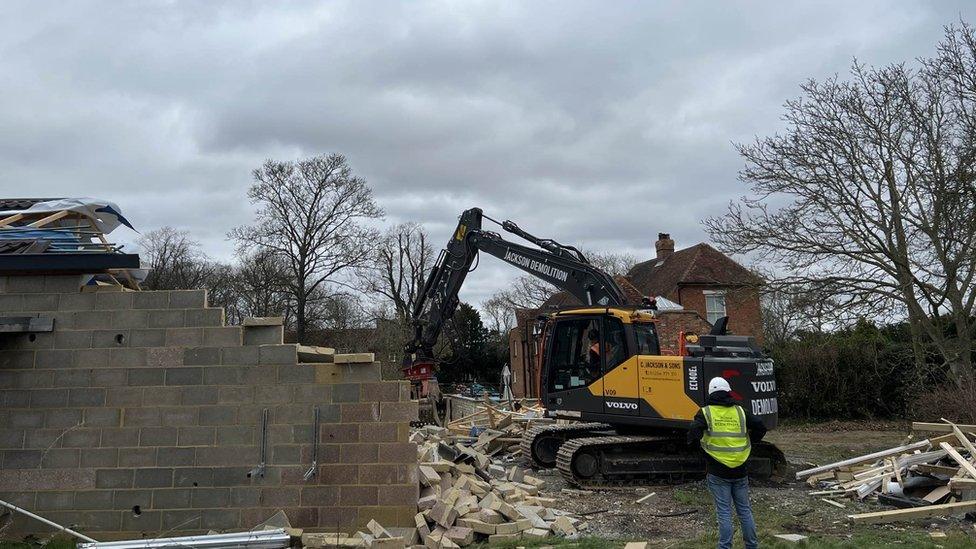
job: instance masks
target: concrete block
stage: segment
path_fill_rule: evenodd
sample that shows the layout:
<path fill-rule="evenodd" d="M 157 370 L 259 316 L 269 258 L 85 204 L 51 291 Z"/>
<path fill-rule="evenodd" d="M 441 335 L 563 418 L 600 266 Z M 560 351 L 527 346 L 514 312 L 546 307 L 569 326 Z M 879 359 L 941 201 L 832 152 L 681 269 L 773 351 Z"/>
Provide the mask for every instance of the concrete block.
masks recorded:
<path fill-rule="evenodd" d="M 138 330 L 149 328 L 149 311 L 140 309 L 121 309 L 119 310 L 111 311 L 111 318 L 112 326 L 117 329 Z"/>
<path fill-rule="evenodd" d="M 0 393 L 0 409 L 25 408 L 29 407 L 30 394 L 30 390 L 2 390 Z"/>
<path fill-rule="evenodd" d="M 158 489 L 152 490 L 152 508 L 161 510 L 187 508 L 190 506 L 190 498 L 191 490 L 184 488 L 176 488 Z"/>
<path fill-rule="evenodd" d="M 99 368 L 104 368 L 109 366 L 110 356 L 110 349 L 82 349 L 73 351 L 75 358 L 75 366 L 79 368 L 86 368 L 90 369 Z"/>
<path fill-rule="evenodd" d="M 131 511 L 132 508 L 137 505 L 141 508 L 150 509 L 153 494 L 152 490 L 144 489 L 120 489 L 113 491 L 113 508 L 119 510 L 124 510 Z"/>
<path fill-rule="evenodd" d="M 38 369 L 47 368 L 56 369 L 75 367 L 75 353 L 70 350 L 37 350 L 35 353 L 34 367 Z"/>
<path fill-rule="evenodd" d="M 398 431 L 398 423 L 393 422 L 391 423 L 363 423 L 358 425 L 360 439 L 365 441 L 380 442 L 399 442 Z"/>
<path fill-rule="evenodd" d="M 3 469 L 26 469 L 37 468 L 41 466 L 42 458 L 44 455 L 44 450 L 38 449 L 32 449 L 28 450 L 22 449 L 6 450 L 2 452 L 2 465 Z"/>
<path fill-rule="evenodd" d="M 182 402 L 182 387 L 147 387 L 143 389 L 142 404 L 146 406 L 179 406 Z M 167 422 L 173 418 L 161 418 L 164 424 L 171 424 Z"/>
<path fill-rule="evenodd" d="M 109 310 L 128 309 L 132 307 L 133 299 L 133 292 L 95 292 L 95 310 Z"/>
<path fill-rule="evenodd" d="M 84 311 L 93 310 L 95 307 L 96 294 L 92 293 L 66 293 L 59 296 L 58 310 L 63 311 L 77 311 L 82 310 Z"/>
<path fill-rule="evenodd" d="M 389 422 L 402 422 L 417 421 L 419 412 L 417 401 L 411 401 L 409 402 L 384 402 L 380 403 L 380 421 Z"/>
<path fill-rule="evenodd" d="M 213 486 L 225 486 L 227 487 L 249 485 L 252 481 L 247 475 L 253 466 L 238 466 L 236 467 L 217 467 L 213 468 Z M 275 483 L 275 474 L 278 470 L 270 467 L 266 472 L 265 478 L 261 479 L 254 479 L 254 482 L 260 482 L 266 484 L 270 484 Z"/>
<path fill-rule="evenodd" d="M 54 387 L 70 387 L 83 388 L 87 387 L 91 384 L 92 370 L 72 369 L 74 370 L 60 370 L 54 379 Z"/>
<path fill-rule="evenodd" d="M 238 326 L 222 326 L 218 327 L 212 327 L 204 328 L 204 345 L 211 346 L 227 347 L 241 345 L 242 343 L 242 328 Z"/>
<path fill-rule="evenodd" d="M 157 427 L 143 427 L 140 432 L 139 446 L 145 447 L 150 446 L 154 447 L 161 446 L 174 446 L 177 442 L 177 435 L 178 431 L 176 427 L 162 426 Z"/>
<path fill-rule="evenodd" d="M 30 350 L 0 350 L 0 370 L 7 369 L 27 369 L 34 368 L 35 352 Z"/>
<path fill-rule="evenodd" d="M 207 308 L 205 309 L 189 309 L 185 311 L 185 315 L 184 326 L 189 327 L 219 327 L 224 325 L 224 312 L 223 308 Z"/>
<path fill-rule="evenodd" d="M 183 447 L 190 446 L 212 446 L 215 442 L 215 427 L 209 426 L 189 426 L 185 427 L 180 427 L 178 431 L 178 445 Z"/>
<path fill-rule="evenodd" d="M 94 387 L 115 387 L 122 386 L 127 384 L 127 371 L 124 369 L 103 369 L 92 370 L 81 370 L 90 372 L 90 380 L 89 384 Z"/>
<path fill-rule="evenodd" d="M 105 330 L 113 328 L 112 315 L 105 311 L 76 311 L 71 314 L 71 326 L 75 329 L 85 329 L 90 330 L 101 329 Z"/>
<path fill-rule="evenodd" d="M 416 444 L 407 442 L 405 443 L 382 443 L 378 444 L 378 449 L 381 462 L 392 463 L 401 463 L 410 464 L 416 462 L 417 450 Z"/>
<path fill-rule="evenodd" d="M 196 426 L 199 421 L 199 408 L 195 407 L 191 407 L 175 406 L 175 407 L 160 408 L 160 420 L 162 425 L 173 427 Z M 172 404 L 179 405 L 178 399 Z M 177 396 L 182 392 L 178 391 Z"/>
<path fill-rule="evenodd" d="M 129 330 L 95 330 L 91 332 L 91 347 L 98 348 L 106 348 L 125 347 L 129 346 Z"/>
<path fill-rule="evenodd" d="M 188 530 L 202 530 L 202 515 L 199 510 L 163 510 L 161 520 L 161 529 L 167 531 L 176 528 Z"/>
<path fill-rule="evenodd" d="M 173 486 L 173 468 L 141 468 L 135 470 L 133 486 L 137 488 L 146 488 L 169 487 Z"/>
<path fill-rule="evenodd" d="M 132 469 L 99 469 L 95 471 L 95 487 L 102 489 L 129 488 L 133 487 L 133 480 L 134 474 Z"/>
<path fill-rule="evenodd" d="M 277 377 L 278 383 L 290 384 L 299 383 L 297 384 L 316 383 L 316 373 L 314 369 L 304 365 L 282 364 L 278 366 L 278 375 Z"/>
<path fill-rule="evenodd" d="M 188 348 L 183 350 L 183 364 L 187 366 L 210 365 L 217 365 L 221 364 L 221 351 L 219 347 L 198 347 L 194 348 Z"/>
<path fill-rule="evenodd" d="M 313 403 L 315 404 L 331 402 L 332 394 L 331 388 L 326 385 L 310 384 L 308 385 L 299 385 L 291 386 L 292 392 L 292 396 L 291 401 L 297 403 Z"/>
<path fill-rule="evenodd" d="M 147 447 L 143 448 L 119 448 L 119 467 L 152 467 L 156 466 L 155 457 L 156 448 Z"/>
<path fill-rule="evenodd" d="M 378 496 L 378 488 L 375 486 L 340 486 L 339 504 L 353 506 L 368 506 L 377 504 Z"/>
<path fill-rule="evenodd" d="M 175 328 L 184 326 L 184 311 L 181 309 L 170 309 L 166 310 L 149 310 L 148 323 L 147 327 L 152 328 Z"/>
<path fill-rule="evenodd" d="M 156 463 L 160 466 L 192 466 L 195 462 L 195 448 L 185 448 L 174 447 L 170 448 L 157 448 Z"/>
<path fill-rule="evenodd" d="M 165 385 L 199 385 L 203 383 L 203 369 L 198 367 L 183 367 L 181 368 L 167 368 L 165 371 Z"/>
<path fill-rule="evenodd" d="M 401 383 L 392 381 L 390 382 L 382 382 L 366 383 L 362 384 L 362 400 L 369 402 L 375 401 L 390 402 L 399 402 L 400 388 Z M 409 382 L 404 382 L 404 384 L 409 385 Z"/>
<path fill-rule="evenodd" d="M 108 468 L 119 466 L 118 460 L 119 452 L 117 448 L 88 448 L 79 452 L 81 467 L 87 467 Z"/>
<path fill-rule="evenodd" d="M 40 468 L 51 469 L 63 469 L 76 468 L 80 466 L 80 450 L 73 448 L 66 449 L 62 448 L 56 449 L 51 449 L 46 451 L 40 464 Z"/>
<path fill-rule="evenodd" d="M 43 291 L 54 293 L 70 293 L 79 292 L 82 284 L 87 281 L 87 277 L 80 275 L 49 275 L 44 277 Z"/>
<path fill-rule="evenodd" d="M 35 275 L 37 276 L 7 276 L 6 289 L 6 293 L 40 293 L 45 291 L 45 281 L 43 276 Z"/>
<path fill-rule="evenodd" d="M 113 508 L 114 495 L 112 491 L 95 491 L 75 492 L 75 509 L 86 510 L 108 510 Z"/>
<path fill-rule="evenodd" d="M 196 508 L 217 508 L 226 507 L 230 502 L 230 488 L 197 488 L 191 492 L 191 507 Z"/>
<path fill-rule="evenodd" d="M 132 387 L 108 387 L 106 391 L 106 404 L 109 406 L 137 406 L 142 404 L 142 388 L 137 385 Z M 126 370 L 118 370 L 124 373 L 127 379 L 130 372 Z M 138 380 L 134 378 L 133 384 L 138 385 Z"/>
<path fill-rule="evenodd" d="M 202 386 L 184 386 L 182 389 L 182 404 L 187 406 L 217 404 L 218 400 L 218 389 L 216 386 L 204 385 Z"/>
<path fill-rule="evenodd" d="M 378 458 L 378 444 L 374 443 L 348 443 L 340 445 L 340 463 L 376 463 Z"/>
<path fill-rule="evenodd" d="M 126 408 L 123 412 L 123 425 L 129 427 L 147 427 L 160 425 L 160 408 Z"/>
<path fill-rule="evenodd" d="M 231 489 L 231 496 L 230 505 L 234 507 L 243 508 L 254 508 L 260 505 L 261 488 L 253 487 L 235 487 Z"/>
<path fill-rule="evenodd" d="M 59 298 L 58 294 L 24 294 L 21 305 L 24 312 L 55 311 L 59 310 Z"/>
<path fill-rule="evenodd" d="M 338 354 L 334 355 L 334 362 L 337 364 L 372 364 L 375 360 L 373 353 L 352 353 L 350 354 Z"/>
<path fill-rule="evenodd" d="M 52 492 L 40 492 L 37 494 L 36 509 L 40 511 L 74 509 L 75 496 L 75 492 L 71 491 L 54 491 Z"/>
<path fill-rule="evenodd" d="M 109 350 L 109 358 L 108 367 L 142 368 L 147 366 L 147 348 L 114 348 Z"/>
<path fill-rule="evenodd" d="M 134 347 L 159 347 L 165 345 L 166 329 L 130 329 L 130 337 L 129 346 Z"/>
<path fill-rule="evenodd" d="M 344 403 L 340 405 L 342 421 L 350 423 L 355 422 L 371 422 L 380 421 L 380 403 Z"/>
<path fill-rule="evenodd" d="M 68 402 L 69 406 L 76 407 L 97 407 L 105 405 L 106 394 L 106 390 L 102 388 L 74 388 L 69 391 Z"/>
<path fill-rule="evenodd" d="M 201 468 L 197 468 L 178 468 L 174 470 L 174 485 L 178 487 L 187 487 L 212 486 L 214 469 L 209 467 Z"/>
<path fill-rule="evenodd" d="M 195 309 L 207 307 L 207 299 L 206 290 L 174 290 L 169 292 L 169 307 L 176 309 Z"/>
<path fill-rule="evenodd" d="M 30 408 L 62 408 L 67 405 L 68 389 L 39 389 L 30 391 Z"/>
<path fill-rule="evenodd" d="M 108 408 L 100 407 L 98 408 L 88 408 L 83 411 L 84 422 L 86 426 L 95 427 L 119 427 L 121 424 L 121 408 Z"/>
<path fill-rule="evenodd" d="M 297 364 L 297 346 L 292 344 L 284 344 L 282 345 L 263 345 L 259 347 L 260 351 L 259 364 Z"/>
<path fill-rule="evenodd" d="M 254 387 L 254 403 L 259 404 L 280 404 L 292 402 L 292 391 L 293 387 L 274 384 L 262 384 Z"/>
<path fill-rule="evenodd" d="M 194 328 L 180 327 L 178 328 L 168 328 L 166 331 L 166 346 L 191 347 L 198 347 L 204 345 L 204 328 Z"/>
<path fill-rule="evenodd" d="M 228 386 L 219 388 L 218 397 L 219 404 L 251 404 L 254 400 L 254 388 L 250 386 Z"/>
<path fill-rule="evenodd" d="M 274 345 L 283 343 L 283 328 L 280 324 L 276 326 L 245 326 L 243 330 L 243 345 L 264 345 L 269 344 Z"/>
<path fill-rule="evenodd" d="M 226 446 L 224 447 L 198 447 L 196 454 L 196 463 L 198 467 L 207 466 L 246 466 L 249 468 L 254 467 L 260 461 L 259 448 L 250 446 L 245 447 L 237 446 Z"/>
<path fill-rule="evenodd" d="M 166 370 L 160 369 L 138 368 L 127 369 L 127 384 L 130 386 L 151 386 L 164 385 Z"/>
<path fill-rule="evenodd" d="M 150 348 L 146 349 L 146 366 L 152 368 L 167 368 L 183 366 L 183 352 L 181 348 L 165 347 L 159 348 Z"/>
<path fill-rule="evenodd" d="M 200 425 L 231 425 L 237 423 L 237 406 L 205 406 L 200 408 L 200 415 L 199 419 Z"/>
<path fill-rule="evenodd" d="M 116 447 L 118 448 L 138 446 L 139 434 L 139 428 L 132 428 L 119 427 L 115 428 L 105 428 L 101 429 L 102 434 L 101 443 L 103 447 Z"/>
<path fill-rule="evenodd" d="M 320 442 L 334 444 L 357 443 L 361 440 L 360 437 L 359 424 L 355 423 L 329 423 L 320 426 Z M 369 439 L 361 439 L 365 442 Z"/>
<path fill-rule="evenodd" d="M 243 319 L 242 325 L 246 327 L 277 326 L 283 325 L 283 317 L 279 316 L 274 317 L 247 317 Z"/>
<path fill-rule="evenodd" d="M 57 349 L 86 349 L 92 347 L 92 332 L 84 330 L 65 330 L 54 332 L 54 340 L 53 347 Z"/>
<path fill-rule="evenodd" d="M 0 473 L 0 491 L 11 492 L 45 490 L 64 490 L 68 489 L 81 490 L 92 489 L 96 487 L 96 470 L 88 469 L 36 469 L 10 470 L 2 469 Z"/>
<path fill-rule="evenodd" d="M 332 402 L 339 403 L 356 403 L 360 402 L 360 396 L 362 392 L 362 385 L 357 383 L 338 383 L 331 386 L 332 392 Z"/>
<path fill-rule="evenodd" d="M 143 291 L 132 294 L 132 307 L 135 309 L 165 309 L 169 307 L 170 292 L 166 291 Z"/>
<path fill-rule="evenodd" d="M 0 294 L 0 311 L 7 313 L 16 313 L 24 311 L 24 294 Z"/>
<path fill-rule="evenodd" d="M 255 434 L 256 428 L 252 426 L 238 425 L 225 425 L 216 427 L 216 444 L 219 446 L 243 446 L 250 445 L 255 443 Z"/>
<path fill-rule="evenodd" d="M 240 347 L 226 347 L 221 349 L 221 363 L 227 365 L 255 365 L 259 363 L 260 353 L 260 347 L 252 346 L 244 346 Z"/>
<path fill-rule="evenodd" d="M 64 448 L 91 448 L 98 447 L 100 443 L 101 429 L 96 428 L 92 429 L 78 428 L 80 429 L 71 429 L 65 432 L 61 440 L 61 446 Z"/>

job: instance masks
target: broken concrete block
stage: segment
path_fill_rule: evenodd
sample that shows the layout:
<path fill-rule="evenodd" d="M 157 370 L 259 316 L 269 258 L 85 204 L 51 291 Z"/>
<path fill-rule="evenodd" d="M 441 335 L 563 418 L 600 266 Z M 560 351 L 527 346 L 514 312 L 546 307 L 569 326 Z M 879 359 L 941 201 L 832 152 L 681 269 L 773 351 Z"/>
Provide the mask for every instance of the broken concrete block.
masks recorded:
<path fill-rule="evenodd" d="M 500 543 L 518 540 L 521 534 L 517 533 L 511 533 L 509 534 L 496 534 L 490 535 L 488 539 L 489 543 Z"/>
<path fill-rule="evenodd" d="M 474 542 L 474 531 L 470 528 L 456 525 L 451 528 L 445 533 L 445 537 L 461 547 L 469 545 Z"/>
<path fill-rule="evenodd" d="M 495 524 L 490 524 L 474 518 L 459 518 L 457 521 L 457 525 L 469 528 L 476 533 L 489 535 L 496 533 Z"/>
<path fill-rule="evenodd" d="M 483 508 L 478 514 L 478 520 L 490 524 L 497 524 L 505 522 L 505 518 L 501 514 L 496 511 L 492 509 L 487 509 Z"/>
<path fill-rule="evenodd" d="M 389 538 L 393 537 L 388 531 L 375 520 L 371 519 L 367 524 L 367 528 L 373 536 L 375 538 L 380 539 L 385 538 Z"/>
<path fill-rule="evenodd" d="M 624 549 L 647 549 L 647 542 L 627 542 L 624 547 Z"/>
<path fill-rule="evenodd" d="M 571 520 L 565 516 L 559 516 L 553 523 L 551 527 L 553 532 L 564 536 L 569 536 L 577 534 L 577 530 Z"/>
<path fill-rule="evenodd" d="M 418 469 L 420 481 L 423 486 L 438 486 L 441 480 L 441 475 L 429 466 L 424 465 L 420 465 Z"/>
<path fill-rule="evenodd" d="M 446 504 L 442 501 L 437 503 L 430 511 L 429 517 L 436 523 L 446 529 L 453 526 L 458 516 L 457 511 L 451 506 Z"/>
<path fill-rule="evenodd" d="M 527 539 L 543 539 L 549 536 L 549 529 L 535 528 L 531 528 L 522 532 L 523 537 Z"/>
<path fill-rule="evenodd" d="M 521 531 L 518 524 L 515 522 L 506 522 L 495 525 L 497 535 L 498 534 L 512 534 L 517 533 Z"/>

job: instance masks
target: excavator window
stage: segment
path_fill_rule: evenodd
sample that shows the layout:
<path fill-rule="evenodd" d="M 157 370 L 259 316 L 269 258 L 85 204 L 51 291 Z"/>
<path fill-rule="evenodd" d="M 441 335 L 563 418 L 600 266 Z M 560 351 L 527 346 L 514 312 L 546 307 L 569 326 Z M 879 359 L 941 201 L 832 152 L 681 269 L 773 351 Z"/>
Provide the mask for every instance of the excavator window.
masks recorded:
<path fill-rule="evenodd" d="M 660 355 L 660 351 L 659 340 L 653 323 L 633 323 L 637 346 L 637 354 L 642 355 Z"/>
<path fill-rule="evenodd" d="M 599 349 L 600 333 L 600 320 L 582 318 L 558 321 L 553 334 L 550 369 L 550 385 L 552 391 L 560 391 L 588 385 L 601 376 L 600 354 L 596 354 L 595 363 L 592 355 L 594 351 Z"/>

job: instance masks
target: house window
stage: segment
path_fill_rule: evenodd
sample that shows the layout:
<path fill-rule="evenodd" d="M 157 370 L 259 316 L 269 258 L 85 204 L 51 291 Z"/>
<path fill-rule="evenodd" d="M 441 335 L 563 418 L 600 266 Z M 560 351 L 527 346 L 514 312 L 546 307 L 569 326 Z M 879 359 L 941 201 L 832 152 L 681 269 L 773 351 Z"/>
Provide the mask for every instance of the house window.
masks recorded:
<path fill-rule="evenodd" d="M 727 316 L 726 307 L 726 297 L 724 292 L 720 291 L 705 291 L 706 316 L 709 323 L 714 324 L 720 317 Z"/>

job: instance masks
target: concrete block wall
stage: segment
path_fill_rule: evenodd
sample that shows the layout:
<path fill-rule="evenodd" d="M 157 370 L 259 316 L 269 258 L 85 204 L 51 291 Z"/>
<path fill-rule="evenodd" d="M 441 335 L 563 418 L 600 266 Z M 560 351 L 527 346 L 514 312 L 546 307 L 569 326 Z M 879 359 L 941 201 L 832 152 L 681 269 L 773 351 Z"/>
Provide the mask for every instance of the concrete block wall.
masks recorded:
<path fill-rule="evenodd" d="M 409 422 L 417 417 L 417 402 L 409 400 L 408 382 L 381 381 L 379 363 L 299 364 L 295 345 L 282 345 L 280 326 L 225 326 L 222 309 L 207 307 L 205 291 L 79 292 L 77 277 L 0 277 L 0 316 L 53 316 L 53 333 L 0 334 L 0 497 L 64 525 L 72 524 L 97 539 L 249 528 L 283 508 L 294 526 L 331 531 L 360 527 L 373 518 L 388 526 L 412 526 L 418 492 L 416 446 L 408 441 Z M 267 466 L 263 477 L 247 475 L 261 460 L 262 415 L 268 409 Z M 47 526 L 18 517 L 10 532 L 46 532 Z M 306 482 L 315 438 L 319 441 L 316 475 Z M 313 432 L 313 407 L 320 408 L 320 432 Z"/>

